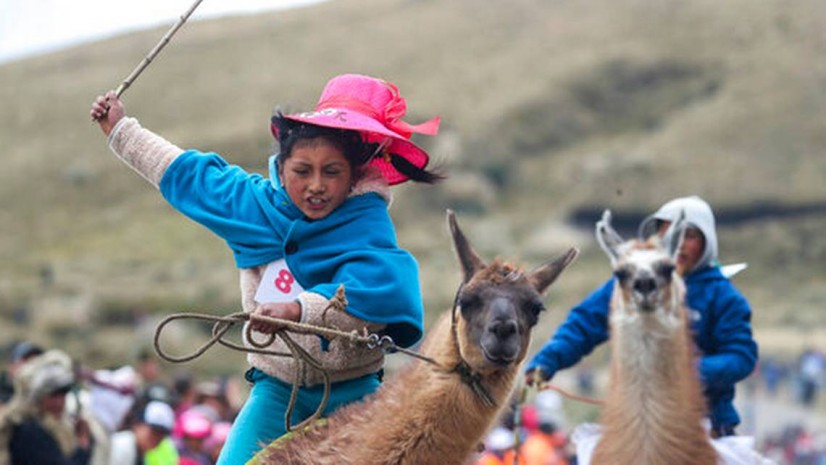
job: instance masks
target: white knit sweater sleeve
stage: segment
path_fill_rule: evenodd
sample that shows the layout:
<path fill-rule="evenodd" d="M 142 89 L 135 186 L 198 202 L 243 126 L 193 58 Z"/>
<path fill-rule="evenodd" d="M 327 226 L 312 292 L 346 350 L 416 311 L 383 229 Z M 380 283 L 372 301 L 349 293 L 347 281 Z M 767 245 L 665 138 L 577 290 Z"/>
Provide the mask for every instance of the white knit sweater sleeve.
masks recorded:
<path fill-rule="evenodd" d="M 136 118 L 124 117 L 115 125 L 108 138 L 109 147 L 115 154 L 119 158 L 148 181 L 158 188 L 163 175 L 174 159 L 184 151 L 156 134 L 142 127 Z"/>
<path fill-rule="evenodd" d="M 297 299 L 300 303 L 302 308 L 301 322 L 312 325 L 327 327 L 347 332 L 355 330 L 360 331 L 366 328 L 371 331 L 375 331 L 384 326 L 384 325 L 368 322 L 355 317 L 343 311 L 330 306 L 330 301 L 322 295 L 311 292 L 302 292 Z"/>

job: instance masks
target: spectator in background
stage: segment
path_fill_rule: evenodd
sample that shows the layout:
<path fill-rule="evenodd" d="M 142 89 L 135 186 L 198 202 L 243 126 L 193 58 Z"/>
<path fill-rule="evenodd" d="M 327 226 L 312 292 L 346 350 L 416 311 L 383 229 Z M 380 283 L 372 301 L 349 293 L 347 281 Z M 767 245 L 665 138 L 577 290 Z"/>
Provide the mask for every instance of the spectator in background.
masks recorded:
<path fill-rule="evenodd" d="M 22 341 L 12 346 L 6 370 L 0 373 L 0 405 L 4 405 L 10 401 L 14 393 L 14 376 L 17 370 L 28 360 L 36 356 L 40 355 L 45 351 L 38 345 L 28 341 Z"/>
<path fill-rule="evenodd" d="M 526 465 L 568 465 L 565 449 L 567 438 L 561 429 L 566 425 L 565 415 L 563 410 L 561 397 L 558 393 L 551 391 L 540 391 L 534 400 L 538 427 L 530 432 L 522 445 L 520 451 Z"/>
<path fill-rule="evenodd" d="M 28 360 L 15 374 L 15 393 L 7 409 L 0 418 L 0 463 L 14 465 L 87 465 L 90 461 L 94 444 L 88 422 L 81 419 L 72 421 L 64 414 L 67 394 L 71 391 L 76 380 L 72 362 L 68 355 L 58 350 L 51 350 Z"/>
<path fill-rule="evenodd" d="M 150 349 L 142 349 L 137 356 L 136 370 L 140 376 L 140 378 L 145 385 L 155 384 L 160 382 L 160 370 L 157 359 L 155 358 Z"/>
<path fill-rule="evenodd" d="M 189 409 L 197 412 L 207 419 L 212 423 L 216 423 L 222 421 L 228 421 L 232 419 L 229 404 L 226 398 L 222 384 L 217 381 L 203 381 L 198 384 L 196 390 L 195 405 Z"/>
<path fill-rule="evenodd" d="M 766 393 L 771 397 L 775 397 L 777 394 L 782 382 L 787 375 L 787 370 L 783 363 L 770 357 L 765 357 L 761 359 L 759 366 L 759 372 L 765 384 Z"/>
<path fill-rule="evenodd" d="M 181 371 L 175 375 L 172 387 L 175 398 L 175 412 L 177 417 L 190 408 L 195 405 L 197 397 L 197 392 L 195 383 L 192 374 L 187 371 Z"/>
<path fill-rule="evenodd" d="M 231 427 L 231 422 L 220 422 L 213 425 L 211 435 L 205 442 L 204 446 L 207 453 L 209 454 L 212 461 L 217 463 L 218 458 L 229 434 Z"/>
<path fill-rule="evenodd" d="M 146 452 L 144 456 L 144 465 L 180 465 L 180 459 L 173 441 L 168 434 L 156 447 Z"/>
<path fill-rule="evenodd" d="M 521 447 L 521 455 L 526 465 L 569 465 L 564 452 L 566 440 L 564 434 L 561 433 L 553 423 L 540 421 L 538 430 L 530 434 Z"/>
<path fill-rule="evenodd" d="M 149 402 L 156 401 L 169 405 L 170 407 L 174 405 L 174 395 L 171 389 L 160 383 L 155 383 L 148 386 L 138 387 L 134 396 L 134 402 L 131 408 L 123 420 L 122 425 L 127 427 L 139 420 L 139 416 Z"/>
<path fill-rule="evenodd" d="M 553 424 L 557 429 L 565 429 L 567 426 L 567 419 L 565 414 L 561 395 L 556 392 L 548 390 L 544 390 L 537 393 L 533 402 L 536 408 L 539 423 Z"/>
<path fill-rule="evenodd" d="M 205 443 L 212 433 L 212 423 L 206 417 L 194 410 L 189 410 L 178 417 L 176 424 L 176 429 L 180 434 L 175 438 L 177 450 L 181 461 L 181 465 L 212 465 L 213 461 L 210 457 L 205 448 Z"/>
<path fill-rule="evenodd" d="M 160 401 L 150 401 L 142 409 L 129 429 L 115 433 L 112 438 L 110 464 L 115 465 L 148 465 L 153 462 L 159 465 L 158 459 L 148 461 L 146 454 L 157 447 L 162 441 L 168 437 L 174 425 L 175 419 L 173 409 L 167 404 Z M 177 453 L 172 456 L 167 455 L 162 465 L 178 465 Z"/>
<path fill-rule="evenodd" d="M 121 429 L 128 419 L 128 415 L 132 410 L 136 400 L 135 395 L 136 374 L 133 368 L 127 365 L 113 370 L 98 370 L 86 372 L 86 377 L 91 382 L 89 407 L 97 420 L 109 435 Z"/>
<path fill-rule="evenodd" d="M 586 361 L 580 365 L 576 371 L 576 382 L 578 393 L 584 396 L 592 396 L 594 393 L 595 384 L 594 379 L 594 371 L 588 362 Z"/>
<path fill-rule="evenodd" d="M 525 465 L 525 462 L 520 458 L 516 463 L 514 449 L 515 440 L 513 431 L 503 426 L 495 426 L 487 435 L 484 440 L 484 444 L 485 450 L 476 461 L 473 465 Z"/>
<path fill-rule="evenodd" d="M 818 391 L 826 370 L 826 356 L 815 349 L 807 348 L 800 356 L 799 361 L 800 391 L 800 401 L 803 406 L 811 406 L 816 403 Z"/>
<path fill-rule="evenodd" d="M 138 415 L 150 402 L 160 402 L 171 407 L 175 404 L 175 396 L 172 390 L 165 384 L 160 381 L 160 376 L 154 376 L 154 381 L 150 384 L 146 385 L 138 400 Z M 178 458 L 177 449 L 171 437 L 168 433 L 155 447 L 145 452 L 144 457 L 144 465 L 161 465 L 178 464 Z M 148 365 L 157 367 L 157 362 L 153 359 Z M 157 370 L 154 368 L 149 368 L 150 373 Z M 142 367 L 146 370 L 147 366 Z"/>
<path fill-rule="evenodd" d="M 162 380 L 160 367 L 157 359 L 151 349 L 146 348 L 139 351 L 135 364 L 135 370 L 137 374 L 138 398 L 160 400 L 172 406 L 174 401 L 172 390 Z"/>

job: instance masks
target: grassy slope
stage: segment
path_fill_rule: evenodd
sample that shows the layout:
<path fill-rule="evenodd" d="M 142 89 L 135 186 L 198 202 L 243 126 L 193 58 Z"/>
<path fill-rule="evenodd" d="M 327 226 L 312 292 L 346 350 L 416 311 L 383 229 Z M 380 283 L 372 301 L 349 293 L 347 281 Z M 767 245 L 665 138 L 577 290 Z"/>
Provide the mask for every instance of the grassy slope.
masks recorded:
<path fill-rule="evenodd" d="M 698 193 L 720 208 L 753 204 L 763 198 L 796 204 L 826 199 L 826 158 L 822 154 L 826 121 L 826 68 L 819 64 L 825 48 L 826 7 L 815 1 L 660 2 L 633 0 L 475 2 L 471 0 L 340 0 L 302 10 L 189 24 L 126 94 L 127 111 L 180 146 L 214 150 L 251 169 L 261 170 L 271 143 L 266 121 L 277 103 L 287 110 L 309 109 L 327 78 L 342 72 L 361 72 L 395 81 L 407 98 L 412 122 L 440 113 L 444 129 L 430 149 L 454 177 L 440 188 L 400 187 L 393 207 L 401 242 L 419 256 L 429 311 L 447 306 L 458 276 L 443 223 L 443 207 L 454 206 L 482 253 L 518 257 L 531 266 L 573 242 L 586 252 L 552 292 L 553 312 L 541 340 L 569 307 L 607 274 L 607 265 L 588 234 L 566 228 L 562 222 L 570 209 L 581 206 L 651 209 L 677 194 Z M 223 243 L 170 211 L 154 190 L 113 158 L 97 128 L 87 120 L 88 107 L 95 94 L 116 86 L 163 34 L 163 27 L 0 67 L 0 129 L 5 167 L 0 174 L 0 310 L 24 304 L 36 310 L 35 332 L 60 331 L 58 320 L 67 307 L 90 318 L 129 311 L 175 311 L 182 306 L 232 312 L 237 303 L 236 276 Z M 798 329 L 821 325 L 826 251 L 818 238 L 826 220 L 817 217 L 796 221 L 764 221 L 720 230 L 724 261 L 749 261 L 752 268 L 737 281 L 755 305 L 758 330 L 779 324 Z M 55 284 L 43 290 L 39 274 L 45 263 L 55 271 Z M 82 343 L 69 329 L 66 342 Z"/>

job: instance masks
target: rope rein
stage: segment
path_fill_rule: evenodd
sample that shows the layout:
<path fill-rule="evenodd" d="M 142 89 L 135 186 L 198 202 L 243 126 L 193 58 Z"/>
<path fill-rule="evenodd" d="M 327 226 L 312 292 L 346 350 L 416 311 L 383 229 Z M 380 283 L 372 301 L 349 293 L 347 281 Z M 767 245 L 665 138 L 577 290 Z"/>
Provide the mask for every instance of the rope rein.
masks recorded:
<path fill-rule="evenodd" d="M 285 427 L 288 432 L 308 425 L 320 417 L 329 400 L 331 385 L 330 373 L 321 362 L 297 343 L 288 333 L 316 335 L 329 339 L 342 338 L 354 343 L 363 344 L 370 349 L 379 348 L 388 353 L 400 350 L 389 336 L 380 336 L 374 333 L 352 331 L 348 332 L 274 317 L 239 312 L 224 316 L 215 316 L 198 313 L 176 313 L 165 318 L 156 326 L 153 344 L 157 355 L 168 362 L 182 363 L 191 361 L 201 356 L 215 344 L 219 344 L 236 351 L 283 357 L 292 357 L 300 362 L 294 373 L 290 398 L 285 415 Z M 161 346 L 160 339 L 163 331 L 168 324 L 177 320 L 195 320 L 213 322 L 211 338 L 189 355 L 171 356 Z M 324 391 L 321 402 L 315 412 L 309 417 L 295 426 L 291 425 L 290 419 L 296 403 L 302 375 L 307 365 L 320 372 L 324 381 Z M 244 346 L 223 338 L 234 326 L 248 322 L 263 322 L 280 327 L 261 341 L 256 341 L 253 335 L 252 325 L 247 325 L 245 329 L 246 340 L 251 347 Z M 325 309 L 323 317 L 329 309 L 342 309 L 346 307 L 343 287 L 340 287 Z M 280 338 L 290 351 L 282 352 L 265 348 L 275 342 L 276 338 Z"/>
<path fill-rule="evenodd" d="M 521 448 L 522 447 L 521 434 L 521 430 L 523 426 L 523 420 L 522 409 L 527 400 L 529 391 L 534 387 L 537 392 L 545 390 L 553 390 L 559 393 L 568 399 L 600 406 L 604 405 L 604 401 L 573 394 L 549 382 L 539 383 L 525 384 L 520 388 L 513 404 L 514 414 L 513 445 L 514 455 L 510 465 L 518 465 L 523 460 Z"/>
<path fill-rule="evenodd" d="M 580 402 L 598 406 L 603 406 L 605 402 L 603 400 L 585 396 L 574 394 L 554 384 L 549 382 L 545 382 L 537 387 L 538 390 L 552 390 L 557 392 L 568 399 Z"/>
<path fill-rule="evenodd" d="M 331 388 L 331 375 L 323 364 L 293 339 L 289 333 L 320 336 L 329 340 L 340 338 L 348 340 L 352 344 L 362 344 L 371 350 L 378 349 L 387 354 L 402 353 L 438 367 L 447 372 L 457 373 L 460 377 L 487 406 L 495 406 L 496 402 L 481 383 L 481 376 L 473 371 L 461 357 L 456 331 L 455 313 L 462 286 L 457 291 L 451 316 L 452 338 L 461 361 L 454 369 L 446 369 L 434 359 L 415 351 L 399 347 L 390 336 L 368 332 L 365 327 L 361 333 L 355 330 L 347 332 L 333 328 L 302 323 L 275 317 L 239 312 L 223 316 L 186 312 L 169 315 L 159 322 L 155 330 L 153 345 L 158 356 L 171 363 L 183 363 L 191 361 L 199 357 L 216 344 L 241 352 L 293 358 L 300 362 L 294 373 L 290 398 L 285 415 L 285 427 L 288 432 L 305 427 L 321 416 L 329 400 Z M 167 325 L 178 320 L 195 320 L 213 323 L 211 338 L 192 353 L 180 356 L 169 355 L 161 346 L 160 338 Z M 290 419 L 296 403 L 302 375 L 308 365 L 321 373 L 324 380 L 324 392 L 319 406 L 312 415 L 295 426 L 291 425 Z M 264 322 L 279 328 L 260 341 L 254 340 L 252 326 L 247 324 L 244 334 L 249 346 L 245 346 L 225 339 L 225 335 L 237 324 Z M 322 314 L 322 321 L 326 321 L 326 314 L 329 309 L 344 311 L 347 305 L 343 286 L 340 286 Z M 290 351 L 284 352 L 267 349 L 279 337 Z"/>

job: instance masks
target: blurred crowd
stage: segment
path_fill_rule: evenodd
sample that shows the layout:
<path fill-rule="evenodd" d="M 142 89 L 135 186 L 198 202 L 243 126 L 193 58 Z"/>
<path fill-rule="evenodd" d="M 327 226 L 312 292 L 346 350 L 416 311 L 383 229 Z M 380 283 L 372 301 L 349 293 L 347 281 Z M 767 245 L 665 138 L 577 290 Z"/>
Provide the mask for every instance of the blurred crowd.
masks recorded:
<path fill-rule="evenodd" d="M 6 348 L 5 365 L 0 375 L 0 465 L 70 464 L 75 465 L 214 465 L 243 397 L 242 388 L 234 378 L 197 379 L 185 371 L 164 378 L 154 353 L 148 350 L 141 352 L 130 365 L 94 370 L 80 366 L 67 353 L 22 340 Z M 553 391 L 540 391 L 529 402 L 509 408 L 487 435 L 473 465 L 572 465 L 576 462 L 560 395 Z M 752 380 L 758 382 L 767 396 L 791 395 L 794 401 L 808 408 L 815 408 L 826 382 L 826 353 L 815 349 L 806 349 L 796 359 L 783 361 L 764 356 Z M 762 442 L 761 451 L 781 465 L 826 465 L 826 432 L 813 432 L 800 425 L 790 425 Z M 593 371 L 584 369 L 576 378 L 578 392 L 589 395 L 593 390 Z"/>
<path fill-rule="evenodd" d="M 826 386 L 826 353 L 815 348 L 806 348 L 795 359 L 785 360 L 764 356 L 759 365 L 757 375 L 764 393 L 770 397 L 789 396 L 791 400 L 808 410 L 823 412 L 826 408 L 819 401 Z M 826 465 L 826 430 L 813 430 L 802 424 L 792 424 L 784 426 L 776 433 L 764 439 L 761 448 L 765 455 L 774 459 L 780 464 L 795 465 Z"/>
<path fill-rule="evenodd" d="M 506 411 L 496 426 L 489 431 L 485 438 L 482 449 L 475 460 L 474 465 L 575 465 L 573 451 L 565 433 L 567 425 L 560 395 L 553 391 L 539 391 L 532 401 L 523 405 L 515 405 Z"/>
<path fill-rule="evenodd" d="M 107 369 L 92 370 L 81 366 L 63 351 L 44 347 L 29 341 L 20 341 L 7 348 L 6 365 L 0 376 L 0 465 L 213 465 L 226 439 L 241 396 L 237 380 L 223 378 L 198 380 L 184 371 L 167 380 L 162 379 L 160 367 L 153 353 L 147 350 L 139 353 L 133 364 Z"/>
<path fill-rule="evenodd" d="M 764 388 L 768 395 L 776 397 L 783 388 L 790 389 L 796 401 L 802 406 L 809 407 L 816 404 L 820 393 L 826 386 L 826 352 L 813 348 L 808 348 L 803 350 L 795 360 L 782 360 L 764 356 L 758 366 L 758 373 Z"/>
<path fill-rule="evenodd" d="M 787 465 L 826 465 L 826 432 L 814 433 L 799 425 L 786 427 L 779 433 L 765 440 L 762 448 L 765 456 L 774 459 L 777 463 Z"/>

